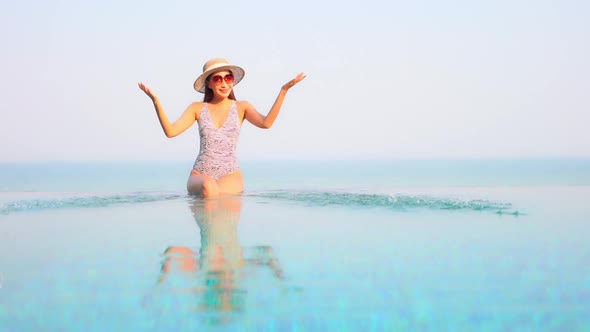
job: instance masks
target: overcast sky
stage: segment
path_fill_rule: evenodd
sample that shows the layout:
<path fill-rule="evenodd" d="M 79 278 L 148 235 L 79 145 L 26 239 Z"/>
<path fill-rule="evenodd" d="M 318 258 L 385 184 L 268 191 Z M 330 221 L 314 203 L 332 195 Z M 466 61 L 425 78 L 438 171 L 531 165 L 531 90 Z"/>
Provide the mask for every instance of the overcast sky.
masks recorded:
<path fill-rule="evenodd" d="M 224 57 L 246 69 L 246 78 L 234 89 L 238 99 L 249 100 L 262 114 L 268 111 L 282 84 L 303 70 L 309 77 L 289 92 L 277 121 L 271 130 L 260 130 L 245 122 L 238 150 L 241 159 L 353 159 L 540 157 L 590 157 L 590 1 L 499 0 L 489 1 L 231 1 L 215 2 L 187 1 L 105 0 L 92 2 L 72 0 L 55 1 L 26 0 L 7 2 L 0 13 L 0 36 L 2 40 L 0 83 L 3 99 L 0 109 L 0 162 L 25 161 L 114 160 L 193 160 L 198 152 L 198 133 L 196 125 L 177 138 L 165 138 L 150 101 L 136 86 L 142 80 L 158 94 L 170 119 L 176 120 L 189 104 L 203 97 L 191 88 L 205 61 L 213 57 Z"/>

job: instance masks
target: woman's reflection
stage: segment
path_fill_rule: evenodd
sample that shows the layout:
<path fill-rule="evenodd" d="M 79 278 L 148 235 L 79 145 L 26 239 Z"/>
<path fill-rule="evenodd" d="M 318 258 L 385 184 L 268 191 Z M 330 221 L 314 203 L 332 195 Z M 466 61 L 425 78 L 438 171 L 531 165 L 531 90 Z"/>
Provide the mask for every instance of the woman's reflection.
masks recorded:
<path fill-rule="evenodd" d="M 272 254 L 272 248 L 268 246 L 259 246 L 252 248 L 245 253 L 239 242 L 238 229 L 242 206 L 242 196 L 236 196 L 220 199 L 191 199 L 189 203 L 196 222 L 200 229 L 200 239 L 201 245 L 197 253 L 188 247 L 170 246 L 165 251 L 158 283 L 162 286 L 166 285 L 167 290 L 173 293 L 198 294 L 196 298 L 191 296 L 192 309 L 204 312 L 238 312 L 244 309 L 246 293 L 242 280 L 248 267 L 263 266 L 269 267 L 276 278 L 283 279 L 283 273 L 277 261 Z"/>

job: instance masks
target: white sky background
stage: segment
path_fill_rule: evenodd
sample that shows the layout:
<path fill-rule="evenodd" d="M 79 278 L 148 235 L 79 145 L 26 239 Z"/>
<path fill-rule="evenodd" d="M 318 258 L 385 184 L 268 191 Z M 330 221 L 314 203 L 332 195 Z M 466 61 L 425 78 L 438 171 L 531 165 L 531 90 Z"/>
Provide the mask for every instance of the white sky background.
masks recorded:
<path fill-rule="evenodd" d="M 170 119 L 175 121 L 190 103 L 203 97 L 191 88 L 206 59 L 223 56 L 246 69 L 246 78 L 234 89 L 238 99 L 248 100 L 266 115 L 282 84 L 303 70 L 309 77 L 290 91 L 274 127 L 263 131 L 245 122 L 238 151 L 241 159 L 352 159 L 542 157 L 590 157 L 590 2 L 584 1 L 325 1 L 265 1 L 183 2 L 106 0 L 89 2 L 73 0 L 54 1 L 26 0 L 5 3 L 0 14 L 0 87 L 3 99 L 0 108 L 0 162 L 27 161 L 120 160 L 193 160 L 198 152 L 198 133 L 196 125 L 177 138 L 165 138 L 150 101 L 136 86 L 142 80 L 158 94 Z"/>

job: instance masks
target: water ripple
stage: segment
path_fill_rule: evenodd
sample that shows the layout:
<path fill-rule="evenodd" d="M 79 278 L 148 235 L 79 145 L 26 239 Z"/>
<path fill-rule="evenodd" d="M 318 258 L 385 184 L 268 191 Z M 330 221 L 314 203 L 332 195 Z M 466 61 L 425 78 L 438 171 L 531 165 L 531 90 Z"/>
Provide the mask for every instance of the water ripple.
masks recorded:
<path fill-rule="evenodd" d="M 282 200 L 302 204 L 308 206 L 333 206 L 342 205 L 354 207 L 384 207 L 396 210 L 422 209 L 443 210 L 457 210 L 490 211 L 499 214 L 506 214 L 519 215 L 523 213 L 514 210 L 511 203 L 500 202 L 496 202 L 484 199 L 468 199 L 448 198 L 423 195 L 387 194 L 342 192 L 321 192 L 273 191 L 250 194 L 250 196 L 274 200 Z"/>
<path fill-rule="evenodd" d="M 265 202 L 280 201 L 285 201 L 306 206 L 342 206 L 364 208 L 385 208 L 402 211 L 414 209 L 445 210 L 464 210 L 493 212 L 500 214 L 520 215 L 522 213 L 512 207 L 512 203 L 490 201 L 485 199 L 464 199 L 440 197 L 424 195 L 366 193 L 327 191 L 288 191 L 251 192 L 244 194 L 243 197 L 262 198 Z M 125 204 L 135 204 L 180 199 L 188 197 L 185 193 L 138 192 L 129 193 L 94 195 L 83 194 L 72 196 L 56 198 L 36 198 L 4 201 L 0 203 L 0 214 L 5 215 L 18 212 L 78 208 L 95 208 L 108 207 Z"/>
<path fill-rule="evenodd" d="M 40 198 L 16 200 L 8 201 L 0 203 L 0 214 L 8 214 L 16 212 L 62 209 L 75 208 L 94 208 L 107 207 L 124 204 L 131 204 L 172 200 L 186 197 L 187 196 L 175 193 L 124 193 L 122 194 L 88 195 L 84 195 L 61 198 Z"/>

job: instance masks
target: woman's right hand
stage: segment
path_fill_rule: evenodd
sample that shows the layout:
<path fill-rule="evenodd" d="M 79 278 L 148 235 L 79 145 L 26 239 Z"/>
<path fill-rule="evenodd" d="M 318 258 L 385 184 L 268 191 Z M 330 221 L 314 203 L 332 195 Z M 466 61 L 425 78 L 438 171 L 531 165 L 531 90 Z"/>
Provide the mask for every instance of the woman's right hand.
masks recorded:
<path fill-rule="evenodd" d="M 287 91 L 292 87 L 306 78 L 306 75 L 303 73 L 299 73 L 296 77 L 283 85 L 282 88 L 283 91 Z"/>
<path fill-rule="evenodd" d="M 158 98 L 144 83 L 140 82 L 139 81 L 138 85 L 141 90 L 149 97 L 151 98 L 153 102 L 155 102 L 159 99 Z"/>

